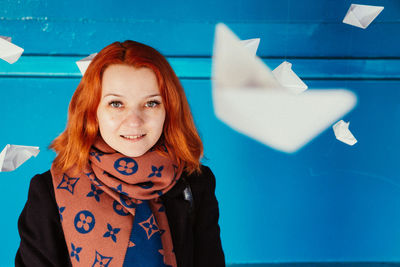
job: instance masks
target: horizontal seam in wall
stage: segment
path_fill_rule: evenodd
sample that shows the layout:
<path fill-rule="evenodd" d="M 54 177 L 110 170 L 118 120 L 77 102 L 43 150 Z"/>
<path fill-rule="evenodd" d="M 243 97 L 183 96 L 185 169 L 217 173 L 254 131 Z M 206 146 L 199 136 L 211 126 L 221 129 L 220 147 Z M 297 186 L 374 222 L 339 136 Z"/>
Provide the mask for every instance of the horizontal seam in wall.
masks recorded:
<path fill-rule="evenodd" d="M 308 77 L 306 78 L 302 78 L 303 81 L 309 81 L 307 80 L 314 81 L 400 81 L 400 77 L 396 78 L 396 77 L 392 78 L 362 77 L 336 77 L 332 78 L 314 77 Z M 73 76 L 51 75 L 0 75 L 0 79 L 3 78 L 21 78 L 30 79 L 34 78 L 39 79 L 79 79 L 83 78 L 80 76 Z M 211 81 L 211 77 L 190 77 L 184 76 L 178 78 L 181 80 L 206 81 Z"/>
<path fill-rule="evenodd" d="M 259 58 L 264 59 L 297 59 L 314 60 L 312 59 L 319 60 L 400 60 L 400 56 L 386 57 L 388 56 L 382 57 L 362 57 L 340 56 L 287 56 L 284 55 L 280 56 L 258 56 Z M 88 56 L 88 54 L 54 54 L 28 53 L 24 53 L 21 57 L 81 57 L 83 58 Z M 172 58 L 205 59 L 212 59 L 212 56 L 208 55 L 163 55 L 167 58 Z"/>

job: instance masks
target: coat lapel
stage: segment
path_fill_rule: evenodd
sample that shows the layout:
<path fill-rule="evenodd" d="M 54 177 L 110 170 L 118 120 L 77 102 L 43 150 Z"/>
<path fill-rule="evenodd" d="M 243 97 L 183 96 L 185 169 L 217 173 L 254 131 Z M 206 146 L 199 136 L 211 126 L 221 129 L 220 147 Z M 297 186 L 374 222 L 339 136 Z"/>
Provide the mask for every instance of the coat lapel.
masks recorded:
<path fill-rule="evenodd" d="M 191 266 L 191 262 L 193 250 L 192 244 L 193 244 L 192 224 L 191 219 L 193 208 L 191 208 L 191 203 L 187 200 L 185 200 L 183 191 L 184 191 L 187 185 L 184 179 L 184 174 L 173 188 L 161 197 L 165 206 L 167 216 L 172 238 L 178 266 Z"/>

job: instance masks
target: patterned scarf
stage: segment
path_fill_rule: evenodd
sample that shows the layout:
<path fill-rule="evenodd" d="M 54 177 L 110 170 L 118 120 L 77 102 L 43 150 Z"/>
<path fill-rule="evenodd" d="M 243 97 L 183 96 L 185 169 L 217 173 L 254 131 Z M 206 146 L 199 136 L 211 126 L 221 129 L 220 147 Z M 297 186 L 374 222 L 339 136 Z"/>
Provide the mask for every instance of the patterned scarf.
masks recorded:
<path fill-rule="evenodd" d="M 133 226 L 144 231 L 149 239 L 155 236 L 161 237 L 162 248 L 149 253 L 155 257 L 158 252 L 163 256 L 163 260 L 166 265 L 177 266 L 168 222 L 164 207 L 159 197 L 171 189 L 180 177 L 182 170 L 168 158 L 156 151 L 150 150 L 142 156 L 134 158 L 124 156 L 111 148 L 100 138 L 95 143 L 90 152 L 89 163 L 79 175 L 72 175 L 72 169 L 65 173 L 61 173 L 52 166 L 51 170 L 55 194 L 65 238 L 73 266 L 123 266 L 127 251 L 137 245 L 132 240 Z M 143 218 L 144 214 L 135 215 L 137 205 L 147 207 L 149 218 Z M 128 259 L 133 255 L 130 250 Z"/>

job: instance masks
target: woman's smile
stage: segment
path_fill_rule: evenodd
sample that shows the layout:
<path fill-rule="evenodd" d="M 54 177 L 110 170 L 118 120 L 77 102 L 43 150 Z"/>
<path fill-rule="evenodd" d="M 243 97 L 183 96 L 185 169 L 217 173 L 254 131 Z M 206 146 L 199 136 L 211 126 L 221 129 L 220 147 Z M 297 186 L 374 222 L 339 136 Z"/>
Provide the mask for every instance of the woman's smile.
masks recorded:
<path fill-rule="evenodd" d="M 127 140 L 132 142 L 136 142 L 142 140 L 145 136 L 145 134 L 140 134 L 138 135 L 121 135 L 121 137 Z"/>

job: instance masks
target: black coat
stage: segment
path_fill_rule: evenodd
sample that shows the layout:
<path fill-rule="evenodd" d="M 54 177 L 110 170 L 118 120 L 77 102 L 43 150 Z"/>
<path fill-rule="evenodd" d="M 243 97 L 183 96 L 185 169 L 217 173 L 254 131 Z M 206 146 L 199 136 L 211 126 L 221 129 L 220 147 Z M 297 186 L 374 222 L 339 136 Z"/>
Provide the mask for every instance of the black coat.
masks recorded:
<path fill-rule="evenodd" d="M 161 197 L 165 206 L 172 237 L 178 267 L 214 267 L 225 266 L 225 261 L 220 239 L 220 231 L 218 223 L 219 213 L 218 204 L 215 194 L 215 178 L 209 167 L 201 166 L 202 172 L 199 176 L 195 174 L 189 175 L 184 173 L 173 188 Z M 53 188 L 51 173 L 48 171 L 36 176 L 31 180 L 27 202 L 19 218 L 18 225 L 21 241 L 15 260 L 16 267 L 23 266 L 45 267 L 58 266 L 71 266 L 71 263 L 62 228 Z M 194 200 L 190 202 L 190 195 L 184 195 L 185 188 L 190 188 Z"/>

